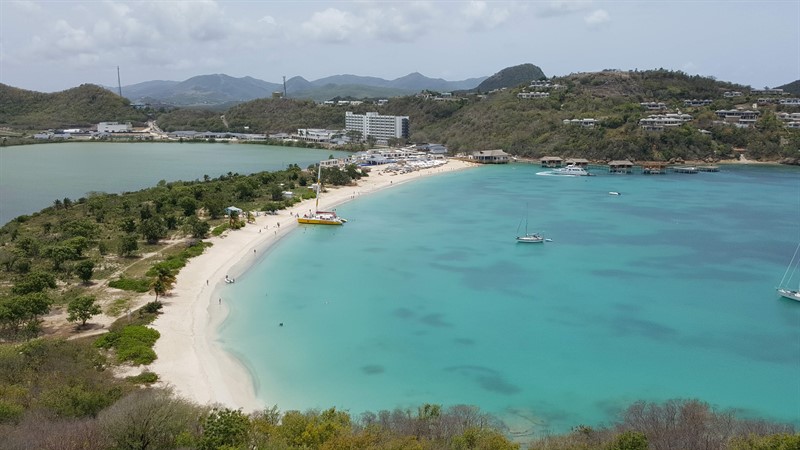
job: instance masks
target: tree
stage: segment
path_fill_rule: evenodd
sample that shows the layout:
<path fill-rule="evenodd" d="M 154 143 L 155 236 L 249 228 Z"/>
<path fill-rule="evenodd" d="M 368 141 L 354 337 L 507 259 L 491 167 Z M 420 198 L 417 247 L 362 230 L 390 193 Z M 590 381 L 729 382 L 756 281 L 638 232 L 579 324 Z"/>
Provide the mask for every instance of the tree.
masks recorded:
<path fill-rule="evenodd" d="M 169 268 L 162 266 L 158 266 L 154 268 L 156 273 L 155 277 L 151 283 L 150 288 L 156 295 L 155 301 L 158 302 L 159 295 L 163 296 L 172 288 L 176 280 L 175 276 Z"/>
<path fill-rule="evenodd" d="M 18 281 L 15 284 L 12 288 L 13 294 L 23 295 L 31 293 L 43 292 L 47 288 L 53 289 L 56 288 L 56 283 L 55 278 L 51 273 L 39 271 L 35 271 L 27 274 Z"/>
<path fill-rule="evenodd" d="M 138 250 L 138 242 L 136 236 L 132 234 L 129 234 L 121 238 L 118 248 L 118 254 L 123 257 L 132 255 L 136 251 Z"/>
<path fill-rule="evenodd" d="M 96 303 L 95 297 L 91 296 L 84 296 L 73 299 L 69 302 L 67 310 L 68 314 L 67 321 L 72 322 L 81 321 L 80 327 L 85 326 L 87 320 L 93 316 L 101 313 L 101 309 Z"/>
<path fill-rule="evenodd" d="M 88 283 L 91 278 L 93 274 L 93 270 L 95 265 L 93 261 L 89 260 L 84 260 L 77 263 L 75 267 L 78 276 L 82 281 L 84 283 Z"/>
<path fill-rule="evenodd" d="M 78 254 L 75 248 L 69 245 L 54 245 L 45 249 L 44 254 L 53 261 L 53 269 L 58 271 L 62 269 L 62 265 L 65 261 L 77 258 Z"/>
<path fill-rule="evenodd" d="M 250 425 L 249 418 L 239 410 L 234 410 L 227 408 L 215 408 L 209 414 L 204 421 L 202 426 L 203 432 L 198 448 L 202 450 L 214 450 L 222 448 L 238 448 L 246 443 L 248 437 Z"/>
<path fill-rule="evenodd" d="M 155 244 L 161 239 L 167 236 L 167 228 L 162 217 L 154 216 L 142 221 L 139 226 L 139 230 L 145 240 L 150 244 Z"/>
<path fill-rule="evenodd" d="M 205 221 L 200 220 L 194 216 L 189 218 L 187 225 L 190 232 L 193 238 L 204 238 L 208 233 L 210 229 L 210 225 Z"/>
<path fill-rule="evenodd" d="M 194 216 L 197 208 L 197 203 L 195 199 L 187 196 L 188 197 L 183 197 L 178 201 L 178 205 L 183 211 L 184 216 L 189 217 Z"/>

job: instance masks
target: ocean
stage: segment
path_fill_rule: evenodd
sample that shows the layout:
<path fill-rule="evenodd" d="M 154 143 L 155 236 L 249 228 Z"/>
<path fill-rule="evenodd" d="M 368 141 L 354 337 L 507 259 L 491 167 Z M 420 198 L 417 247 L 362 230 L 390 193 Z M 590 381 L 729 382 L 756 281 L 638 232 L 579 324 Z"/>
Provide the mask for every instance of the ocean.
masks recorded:
<path fill-rule="evenodd" d="M 251 371 L 260 400 L 283 410 L 338 407 L 356 416 L 365 411 L 417 407 L 425 403 L 474 405 L 504 421 L 516 433 L 529 436 L 569 431 L 574 425 L 611 425 L 619 412 L 637 400 L 657 402 L 675 398 L 695 398 L 743 416 L 800 424 L 800 304 L 778 298 L 774 291 L 800 239 L 800 171 L 797 167 L 723 166 L 720 173 L 646 175 L 607 175 L 574 178 L 538 176 L 539 166 L 512 163 L 438 175 L 359 198 L 336 209 L 349 222 L 341 227 L 301 226 L 269 250 L 256 265 L 220 291 L 231 311 L 217 338 L 224 348 L 239 358 Z M 527 217 L 529 228 L 552 240 L 543 244 L 517 244 L 514 238 Z"/>

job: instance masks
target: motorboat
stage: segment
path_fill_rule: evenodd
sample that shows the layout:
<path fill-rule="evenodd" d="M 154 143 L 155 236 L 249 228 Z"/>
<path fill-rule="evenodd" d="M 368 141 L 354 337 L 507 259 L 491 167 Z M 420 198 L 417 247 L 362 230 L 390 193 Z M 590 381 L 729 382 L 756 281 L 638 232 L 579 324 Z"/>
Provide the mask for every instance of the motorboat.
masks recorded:
<path fill-rule="evenodd" d="M 584 168 L 574 164 L 571 164 L 561 168 L 557 168 L 547 171 L 542 172 L 538 172 L 537 175 L 567 176 L 590 176 L 591 174 Z"/>

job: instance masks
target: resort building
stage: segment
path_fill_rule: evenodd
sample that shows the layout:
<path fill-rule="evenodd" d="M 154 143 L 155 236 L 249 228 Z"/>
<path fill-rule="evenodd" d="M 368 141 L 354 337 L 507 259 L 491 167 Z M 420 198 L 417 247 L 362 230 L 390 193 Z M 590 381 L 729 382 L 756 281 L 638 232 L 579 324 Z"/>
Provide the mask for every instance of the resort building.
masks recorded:
<path fill-rule="evenodd" d="M 723 93 L 723 97 L 728 98 L 740 97 L 743 95 L 742 92 L 736 91 L 727 91 Z"/>
<path fill-rule="evenodd" d="M 634 165 L 631 161 L 625 160 L 617 160 L 608 162 L 609 168 L 609 172 L 614 173 L 631 173 Z"/>
<path fill-rule="evenodd" d="M 502 150 L 488 150 L 484 151 L 477 151 L 472 153 L 469 157 L 470 160 L 481 163 L 490 164 L 504 164 L 509 162 L 510 158 L 508 154 Z"/>
<path fill-rule="evenodd" d="M 684 100 L 684 105 L 690 107 L 700 107 L 710 105 L 714 101 L 710 99 L 686 99 L 688 100 Z"/>
<path fill-rule="evenodd" d="M 553 156 L 544 156 L 540 160 L 541 167 L 552 168 L 561 167 L 563 164 L 563 159 L 559 157 Z"/>
<path fill-rule="evenodd" d="M 344 134 L 341 130 L 313 129 L 298 129 L 296 134 L 290 137 L 299 140 L 309 142 L 330 142 Z"/>
<path fill-rule="evenodd" d="M 365 114 L 354 114 L 348 110 L 345 117 L 346 130 L 351 131 L 360 132 L 362 140 L 372 135 L 378 142 L 385 142 L 393 138 L 409 138 L 409 116 L 384 116 L 380 115 L 376 112 L 368 112 Z"/>
<path fill-rule="evenodd" d="M 786 127 L 792 129 L 800 129 L 800 113 L 791 113 L 781 112 L 776 114 L 777 117 L 784 122 Z"/>
<path fill-rule="evenodd" d="M 662 102 L 641 102 L 640 105 L 646 109 L 649 110 L 666 110 L 667 108 L 666 104 Z"/>
<path fill-rule="evenodd" d="M 597 124 L 597 120 L 593 118 L 586 118 L 582 119 L 564 119 L 562 124 L 569 125 L 580 126 L 584 128 L 593 128 Z"/>
<path fill-rule="evenodd" d="M 121 124 L 117 122 L 100 122 L 97 126 L 97 133 L 123 133 L 132 131 L 132 127 L 130 123 Z"/>
<path fill-rule="evenodd" d="M 781 99 L 779 100 L 779 104 L 785 106 L 800 106 L 800 98 L 788 98 L 786 99 Z"/>
<path fill-rule="evenodd" d="M 566 164 L 569 165 L 574 165 L 580 167 L 586 168 L 589 166 L 589 162 L 587 159 L 581 158 L 571 158 L 566 160 Z"/>
<path fill-rule="evenodd" d="M 763 89 L 752 89 L 751 92 L 752 94 L 761 95 L 784 95 L 784 91 L 783 89 L 771 88 L 765 88 Z"/>
<path fill-rule="evenodd" d="M 639 124 L 645 131 L 660 131 L 666 128 L 673 127 L 677 127 L 693 119 L 692 115 L 678 113 L 676 114 L 651 115 L 646 118 L 640 119 Z"/>
<path fill-rule="evenodd" d="M 536 91 L 538 92 L 521 92 L 517 94 L 517 97 L 521 99 L 531 99 L 546 98 L 550 96 L 551 95 L 547 92 L 540 92 Z"/>
<path fill-rule="evenodd" d="M 743 128 L 749 127 L 749 126 L 754 124 L 760 115 L 760 111 L 742 110 L 716 110 L 716 116 L 722 120 L 715 123 L 730 124 Z"/>

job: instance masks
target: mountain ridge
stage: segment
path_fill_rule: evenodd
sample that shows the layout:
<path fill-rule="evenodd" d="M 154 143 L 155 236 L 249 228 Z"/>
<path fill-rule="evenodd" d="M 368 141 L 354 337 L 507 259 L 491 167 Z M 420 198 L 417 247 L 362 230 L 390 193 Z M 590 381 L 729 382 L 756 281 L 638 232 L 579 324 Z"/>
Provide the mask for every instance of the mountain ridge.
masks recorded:
<path fill-rule="evenodd" d="M 122 87 L 122 95 L 133 102 L 151 102 L 156 101 L 177 106 L 210 105 L 234 102 L 243 102 L 272 96 L 274 92 L 284 93 L 283 83 L 273 83 L 248 76 L 238 78 L 223 74 L 197 75 L 183 81 L 159 80 L 148 81 Z M 310 99 L 320 101 L 336 97 L 357 97 L 361 95 L 368 96 L 386 97 L 412 94 L 423 90 L 440 91 L 453 91 L 473 89 L 488 77 L 478 77 L 455 81 L 427 77 L 417 72 L 391 80 L 376 77 L 347 74 L 334 75 L 310 81 L 300 76 L 295 76 L 286 80 L 286 92 L 289 97 Z M 106 86 L 105 88 L 116 93 L 118 89 Z M 341 87 L 342 92 L 336 92 L 336 87 Z"/>

